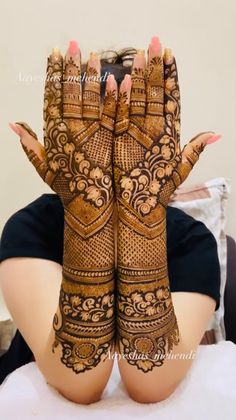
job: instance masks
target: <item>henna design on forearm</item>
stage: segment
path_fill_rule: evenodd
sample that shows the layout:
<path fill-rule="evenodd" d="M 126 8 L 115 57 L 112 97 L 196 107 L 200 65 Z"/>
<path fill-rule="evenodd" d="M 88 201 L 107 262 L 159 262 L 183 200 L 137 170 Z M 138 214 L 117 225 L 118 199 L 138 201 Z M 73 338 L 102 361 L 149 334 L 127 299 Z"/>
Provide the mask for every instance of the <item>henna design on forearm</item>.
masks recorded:
<path fill-rule="evenodd" d="M 166 250 L 166 209 L 170 196 L 188 175 L 206 144 L 206 140 L 195 138 L 190 141 L 181 152 L 179 143 L 180 131 L 180 100 L 176 64 L 171 52 L 165 51 L 164 60 L 152 45 L 147 72 L 145 68 L 145 58 L 141 50 L 136 58 L 132 73 L 133 86 L 130 93 L 130 78 L 127 74 L 120 88 L 119 103 L 116 116 L 117 87 L 115 79 L 109 76 L 102 114 L 100 110 L 99 81 L 100 67 L 96 55 L 92 55 L 86 73 L 94 77 L 87 81 L 82 93 L 80 77 L 80 53 L 76 45 L 68 52 L 64 61 L 58 50 L 49 57 L 44 102 L 44 148 L 37 140 L 35 133 L 24 123 L 18 123 L 28 132 L 20 142 L 28 157 L 41 177 L 59 196 L 63 204 L 65 217 L 64 226 L 63 276 L 58 309 L 54 318 L 55 339 L 53 351 L 59 346 L 62 350 L 61 362 L 77 373 L 91 369 L 107 357 L 108 351 L 114 344 L 114 246 L 112 217 L 113 201 L 112 176 L 115 184 L 118 210 L 118 337 L 119 350 L 127 356 L 135 351 L 145 359 L 127 358 L 128 362 L 145 372 L 163 364 L 165 355 L 179 340 L 178 327 L 170 294 Z M 116 119 L 115 142 L 113 136 L 115 115 Z M 112 167 L 112 149 L 114 145 L 114 150 Z M 15 126 L 14 131 L 21 135 Z"/>
<path fill-rule="evenodd" d="M 80 73 L 80 53 L 76 45 L 73 52 L 67 51 L 64 61 L 59 51 L 55 50 L 48 60 L 47 75 L 44 100 L 44 149 L 42 145 L 42 160 L 35 152 L 35 145 L 23 145 L 28 157 L 35 166 L 40 175 L 60 197 L 64 208 L 64 243 L 62 281 L 58 306 L 53 322 L 55 337 L 52 352 L 60 345 L 62 350 L 61 362 L 76 373 L 80 373 L 92 369 L 108 357 L 108 352 L 113 349 L 115 332 L 114 301 L 114 256 L 113 209 L 114 194 L 112 187 L 112 145 L 117 96 L 117 87 L 113 75 L 108 81 L 103 111 L 100 116 L 100 87 L 99 83 L 100 65 L 98 58 L 93 54 L 88 63 L 87 79 L 82 96 Z M 25 124 L 21 123 L 31 136 L 36 140 L 36 136 Z"/>
<path fill-rule="evenodd" d="M 179 332 L 170 292 L 168 275 L 166 233 L 166 207 L 170 197 L 181 180 L 179 169 L 181 158 L 179 142 L 180 101 L 176 65 L 173 56 L 170 63 L 164 62 L 161 56 L 150 57 L 147 74 L 146 116 L 144 121 L 143 115 L 137 110 L 139 86 L 143 90 L 143 78 L 138 85 L 137 74 L 145 74 L 145 69 L 135 67 L 140 60 L 135 60 L 131 78 L 135 80 L 135 90 L 132 86 L 130 107 L 137 113 L 131 112 L 128 129 L 121 131 L 118 126 L 116 133 L 114 157 L 114 167 L 119 218 L 118 231 L 118 339 L 119 351 L 126 356 L 128 363 L 145 372 L 151 371 L 155 367 L 163 365 L 165 356 L 179 341 Z M 118 108 L 123 107 L 123 103 L 119 99 Z"/>

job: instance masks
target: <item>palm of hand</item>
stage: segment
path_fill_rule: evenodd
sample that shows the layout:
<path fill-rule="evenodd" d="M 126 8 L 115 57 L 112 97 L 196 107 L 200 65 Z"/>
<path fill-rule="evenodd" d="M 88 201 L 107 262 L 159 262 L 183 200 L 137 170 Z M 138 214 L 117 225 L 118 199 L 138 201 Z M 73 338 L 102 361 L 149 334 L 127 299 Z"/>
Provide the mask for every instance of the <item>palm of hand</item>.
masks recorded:
<path fill-rule="evenodd" d="M 152 222 L 162 214 L 167 206 L 171 196 L 177 187 L 185 180 L 206 144 L 206 140 L 210 137 L 208 133 L 196 136 L 181 151 L 180 144 L 180 96 L 176 63 L 173 56 L 169 59 L 159 56 L 154 56 L 149 62 L 147 69 L 145 69 L 145 56 L 140 56 L 134 63 L 131 77 L 132 87 L 125 83 L 119 96 L 117 116 L 115 146 L 113 159 L 116 189 L 118 201 L 125 207 L 130 209 L 139 218 Z"/>
<path fill-rule="evenodd" d="M 79 83 L 72 86 L 65 85 L 63 94 L 61 79 L 62 75 L 62 60 L 49 60 L 48 73 L 53 81 L 46 83 L 44 105 L 45 131 L 44 141 L 47 165 L 50 171 L 50 185 L 61 198 L 64 204 L 71 201 L 75 197 L 82 194 L 85 201 L 91 202 L 97 207 L 101 207 L 110 201 L 112 197 L 112 169 L 111 165 L 112 147 L 112 119 L 115 113 L 115 97 L 114 92 L 108 92 L 106 99 L 105 110 L 108 116 L 104 112 L 101 119 L 99 119 L 100 95 L 99 81 L 90 82 L 84 97 L 84 117 L 82 118 L 81 112 Z M 75 63 L 71 60 L 66 65 L 67 76 L 76 76 Z M 91 73 L 96 73 L 95 69 L 90 69 L 88 76 L 99 76 Z M 81 118 L 73 118 L 73 112 L 79 114 Z M 65 117 L 61 113 L 62 101 Z M 93 93 L 88 92 L 90 88 Z M 79 71 L 77 68 L 77 77 Z"/>
<path fill-rule="evenodd" d="M 98 211 L 112 201 L 113 196 L 112 183 L 112 145 L 116 108 L 117 85 L 113 77 L 108 78 L 105 99 L 102 113 L 100 99 L 100 63 L 97 56 L 90 58 L 87 69 L 87 78 L 83 91 L 81 85 L 80 53 L 71 54 L 67 52 L 64 61 L 60 53 L 52 54 L 48 60 L 47 75 L 44 98 L 44 147 L 38 142 L 35 133 L 24 123 L 17 123 L 25 128 L 24 135 L 21 141 L 23 147 L 28 157 L 32 162 L 43 179 L 60 197 L 64 207 L 70 206 L 73 211 L 77 207 L 78 199 L 86 206 L 92 207 Z"/>

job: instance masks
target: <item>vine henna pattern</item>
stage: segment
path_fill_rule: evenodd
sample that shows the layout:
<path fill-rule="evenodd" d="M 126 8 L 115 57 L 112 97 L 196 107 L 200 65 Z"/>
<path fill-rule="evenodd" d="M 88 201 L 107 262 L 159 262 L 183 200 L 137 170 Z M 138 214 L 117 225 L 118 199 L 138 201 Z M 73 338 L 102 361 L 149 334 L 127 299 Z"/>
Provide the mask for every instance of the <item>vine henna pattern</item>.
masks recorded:
<path fill-rule="evenodd" d="M 149 49 L 149 61 L 146 69 L 144 52 L 140 51 L 134 60 L 130 82 L 126 80 L 121 87 L 118 100 L 118 115 L 125 117 L 125 123 L 117 118 L 115 133 L 114 162 L 115 183 L 119 217 L 118 228 L 118 345 L 119 351 L 127 356 L 127 362 L 144 372 L 152 371 L 154 367 L 162 366 L 166 355 L 179 343 L 179 332 L 169 286 L 167 259 L 166 230 L 166 209 L 171 195 L 187 176 L 198 158 L 203 146 L 199 146 L 193 142 L 188 144 L 188 159 L 183 161 L 180 146 L 180 98 L 176 62 L 169 49 L 162 55 L 159 40 L 154 38 Z"/>
<path fill-rule="evenodd" d="M 128 363 L 145 372 L 163 364 L 165 355 L 179 342 L 179 333 L 169 286 L 166 247 L 166 208 L 171 195 L 188 175 L 206 144 L 203 140 L 199 141 L 198 136 L 190 141 L 181 152 L 179 143 L 180 133 L 180 97 L 175 59 L 168 49 L 162 57 L 159 41 L 154 37 L 149 49 L 149 61 L 146 69 L 144 52 L 140 51 L 135 57 L 131 77 L 127 75 L 121 85 L 117 109 L 117 85 L 112 74 L 108 78 L 102 113 L 100 101 L 100 63 L 96 54 L 91 54 L 87 68 L 87 76 L 84 88 L 81 87 L 80 52 L 76 43 L 72 41 L 64 59 L 58 50 L 54 50 L 48 61 L 44 101 L 44 147 L 38 142 L 35 133 L 24 123 L 16 123 L 25 129 L 21 144 L 28 157 L 43 180 L 60 196 L 64 209 L 64 245 L 61 287 L 58 306 L 53 322 L 55 338 L 52 348 L 53 353 L 58 347 L 62 350 L 61 361 L 76 374 L 92 369 L 105 359 L 115 344 L 114 283 L 114 243 L 112 214 L 114 201 L 113 176 L 118 210 L 118 237 L 117 338 L 119 351 L 127 357 Z M 143 357 L 137 359 L 128 356 L 134 352 Z M 13 130 L 20 135 L 16 126 Z M 215 136 L 213 142 L 220 136 Z"/>
<path fill-rule="evenodd" d="M 62 350 L 61 362 L 76 373 L 84 372 L 93 368 L 107 358 L 108 351 L 113 348 L 115 327 L 114 316 L 114 244 L 112 219 L 114 196 L 112 188 L 112 144 L 117 98 L 117 86 L 113 75 L 108 78 L 102 114 L 100 111 L 100 63 L 96 54 L 91 54 L 87 69 L 87 79 L 82 93 L 80 74 L 80 52 L 76 43 L 72 42 L 64 60 L 58 50 L 54 50 L 48 60 L 44 100 L 44 149 L 37 141 L 36 136 L 26 124 L 20 123 L 32 137 L 28 144 L 22 144 L 23 148 L 45 182 L 59 195 L 64 207 L 64 243 L 62 279 L 58 308 L 54 317 L 53 326 L 55 333 L 55 340 L 52 349 L 54 353 L 59 344 Z M 34 151 L 40 146 L 41 157 Z"/>

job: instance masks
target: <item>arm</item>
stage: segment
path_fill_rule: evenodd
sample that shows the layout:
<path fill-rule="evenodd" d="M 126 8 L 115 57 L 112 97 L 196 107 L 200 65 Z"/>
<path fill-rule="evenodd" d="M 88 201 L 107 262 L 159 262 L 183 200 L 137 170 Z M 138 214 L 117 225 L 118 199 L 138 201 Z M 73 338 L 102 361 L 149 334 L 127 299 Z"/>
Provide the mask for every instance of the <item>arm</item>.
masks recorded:
<path fill-rule="evenodd" d="M 80 52 L 74 42 L 68 51 L 64 60 L 57 49 L 49 58 L 44 103 L 44 148 L 37 140 L 35 135 L 25 123 L 18 123 L 15 128 L 21 136 L 21 143 L 27 155 L 45 182 L 60 196 L 64 209 L 64 246 L 62 275 L 59 302 L 53 323 L 55 335 L 52 345 L 55 361 L 59 359 L 66 370 L 71 370 L 73 375 L 89 371 L 98 366 L 102 369 L 100 362 L 106 359 L 114 344 L 114 246 L 112 221 L 113 205 L 111 153 L 116 101 L 116 84 L 113 76 L 109 76 L 103 110 L 100 118 L 100 88 L 99 84 L 100 64 L 96 55 L 91 55 L 86 73 L 88 77 L 82 94 L 80 79 Z"/>
<path fill-rule="evenodd" d="M 180 131 L 180 98 L 176 64 L 171 52 L 167 50 L 163 58 L 158 38 L 154 38 L 149 48 L 149 60 L 146 68 L 144 52 L 140 52 L 135 58 L 131 78 L 127 77 L 120 90 L 118 104 L 114 160 L 114 167 L 119 218 L 118 235 L 118 338 L 119 351 L 125 356 L 126 362 L 145 373 L 163 365 L 167 354 L 179 343 L 181 338 L 169 286 L 166 237 L 166 209 L 171 194 L 185 180 L 207 143 L 217 140 L 213 133 L 206 133 L 195 137 L 181 152 L 179 135 Z M 126 123 L 120 120 L 120 114 L 126 118 Z"/>

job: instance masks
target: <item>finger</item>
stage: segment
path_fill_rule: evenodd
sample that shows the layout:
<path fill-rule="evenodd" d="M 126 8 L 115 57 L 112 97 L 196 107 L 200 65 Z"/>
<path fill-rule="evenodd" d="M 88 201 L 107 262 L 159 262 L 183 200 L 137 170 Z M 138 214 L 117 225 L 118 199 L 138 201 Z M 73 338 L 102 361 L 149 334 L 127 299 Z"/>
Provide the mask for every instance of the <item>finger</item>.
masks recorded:
<path fill-rule="evenodd" d="M 66 54 L 64 61 L 63 80 L 63 118 L 82 118 L 82 101 L 81 78 L 81 55 L 76 41 L 70 41 L 69 47 Z"/>
<path fill-rule="evenodd" d="M 87 67 L 85 83 L 83 93 L 83 117 L 90 120 L 96 120 L 100 119 L 100 78 L 101 68 L 100 61 L 96 53 L 91 53 L 90 56 Z"/>
<path fill-rule="evenodd" d="M 146 120 L 145 124 L 147 128 L 149 133 L 154 137 L 156 137 L 163 133 L 164 129 L 164 71 L 161 45 L 159 40 L 157 37 L 153 37 L 151 43 L 149 47 L 149 54 L 147 70 L 147 77 L 146 81 L 147 85 L 147 103 Z"/>
<path fill-rule="evenodd" d="M 129 107 L 130 101 L 131 89 L 132 83 L 130 74 L 126 74 L 125 77 L 120 86 L 118 99 L 117 112 L 115 128 L 115 132 L 116 134 L 120 134 L 127 130 L 129 125 Z"/>
<path fill-rule="evenodd" d="M 51 55 L 48 57 L 47 72 L 45 85 L 44 98 L 44 114 L 45 130 L 49 124 L 51 120 L 54 120 L 62 118 L 62 85 L 63 63 L 63 59 L 58 48 L 54 48 Z"/>
<path fill-rule="evenodd" d="M 196 136 L 188 143 L 184 147 L 182 153 L 182 159 L 177 168 L 177 178 L 180 178 L 175 180 L 175 184 L 178 186 L 185 180 L 198 160 L 200 155 L 207 145 L 217 141 L 222 137 L 212 132 L 204 132 L 206 133 L 201 133 Z"/>
<path fill-rule="evenodd" d="M 131 76 L 132 86 L 131 90 L 130 107 L 130 116 L 143 117 L 145 116 L 146 108 L 146 95 L 145 76 L 146 62 L 145 57 L 144 50 L 140 50 L 135 56 L 133 63 Z"/>
<path fill-rule="evenodd" d="M 35 168 L 43 180 L 50 185 L 51 185 L 55 175 L 49 170 L 45 157 L 45 150 L 41 143 L 38 140 L 36 134 L 32 130 L 26 123 L 22 122 L 18 122 L 14 124 L 13 123 L 9 123 L 10 128 L 18 135 L 20 136 L 20 140 L 22 147 L 26 154 L 28 158 Z"/>
<path fill-rule="evenodd" d="M 117 100 L 117 84 L 114 75 L 110 74 L 107 79 L 105 96 L 103 110 L 101 118 L 101 125 L 105 128 L 112 132 L 113 132 L 115 123 L 116 110 Z"/>
<path fill-rule="evenodd" d="M 164 78 L 165 94 L 164 98 L 165 106 L 165 117 L 166 121 L 167 133 L 174 139 L 176 139 L 176 151 L 178 155 L 180 152 L 180 94 L 176 62 L 171 50 L 172 49 L 166 48 L 164 52 L 164 58 L 163 56 L 164 64 Z"/>

